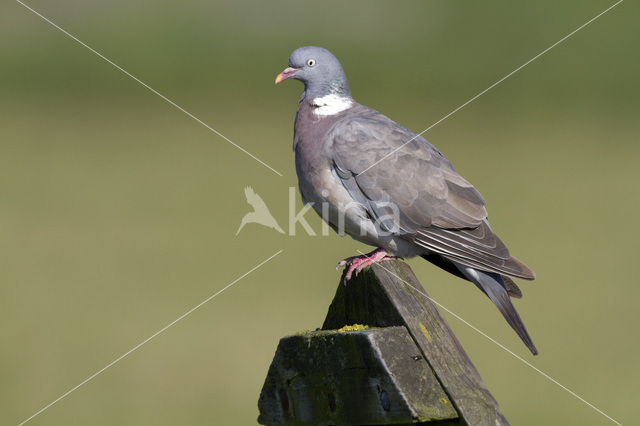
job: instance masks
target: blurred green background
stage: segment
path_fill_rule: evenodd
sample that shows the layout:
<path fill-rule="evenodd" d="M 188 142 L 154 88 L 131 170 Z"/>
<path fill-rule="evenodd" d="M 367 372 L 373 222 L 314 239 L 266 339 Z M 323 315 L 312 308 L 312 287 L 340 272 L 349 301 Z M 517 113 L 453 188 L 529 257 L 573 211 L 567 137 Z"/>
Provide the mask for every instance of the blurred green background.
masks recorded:
<path fill-rule="evenodd" d="M 284 174 L 277 176 L 21 6 L 8 0 L 0 8 L 0 424 L 17 424 L 278 250 L 285 252 L 31 421 L 33 425 L 256 424 L 258 395 L 280 336 L 320 326 L 338 282 L 335 261 L 366 248 L 347 238 L 282 235 L 256 224 L 234 236 L 241 218 L 249 210 L 242 189 L 249 184 L 262 196 L 281 225 L 286 228 L 288 187 L 297 185 L 291 148 L 292 124 L 301 88 L 299 83 L 272 84 L 293 49 L 304 44 L 322 45 L 334 52 L 343 62 L 355 98 L 419 132 L 613 3 L 608 1 L 468 2 L 360 2 L 50 1 L 32 0 L 28 4 Z M 418 259 L 409 262 L 427 290 L 436 299 L 622 423 L 640 424 L 638 408 L 638 274 L 635 268 L 640 250 L 636 224 L 640 195 L 638 5 L 627 1 L 425 134 L 486 197 L 493 225 L 514 254 L 535 269 L 538 280 L 521 284 L 526 297 L 515 303 L 542 354 L 533 359 L 487 298 L 470 285 Z M 569 424 L 604 425 L 612 423 L 454 318 L 445 315 L 513 425 Z M 306 217 L 318 232 L 321 224 L 311 211 Z"/>

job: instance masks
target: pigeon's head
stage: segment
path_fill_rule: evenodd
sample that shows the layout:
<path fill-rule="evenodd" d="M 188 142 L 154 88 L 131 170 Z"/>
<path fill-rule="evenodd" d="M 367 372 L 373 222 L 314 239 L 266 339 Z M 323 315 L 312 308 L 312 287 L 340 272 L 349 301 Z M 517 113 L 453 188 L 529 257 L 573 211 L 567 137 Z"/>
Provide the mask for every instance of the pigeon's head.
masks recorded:
<path fill-rule="evenodd" d="M 339 61 L 333 54 L 324 48 L 312 46 L 305 46 L 297 49 L 290 55 L 288 63 L 290 66 L 277 76 L 275 82 L 278 83 L 287 79 L 293 78 L 301 81 L 305 84 L 305 90 L 315 96 L 322 96 L 330 94 L 334 94 L 344 96 L 350 96 L 350 91 L 347 82 L 345 74 Z"/>

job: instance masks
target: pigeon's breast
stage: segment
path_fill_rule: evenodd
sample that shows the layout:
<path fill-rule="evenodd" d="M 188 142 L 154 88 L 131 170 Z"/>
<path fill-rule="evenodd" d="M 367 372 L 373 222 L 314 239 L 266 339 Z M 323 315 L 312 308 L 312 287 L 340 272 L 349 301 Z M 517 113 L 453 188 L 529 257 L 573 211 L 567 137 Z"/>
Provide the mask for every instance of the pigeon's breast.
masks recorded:
<path fill-rule="evenodd" d="M 332 171 L 332 164 L 333 160 L 330 150 L 331 143 L 330 136 L 331 130 L 339 118 L 335 116 L 319 117 L 313 113 L 313 107 L 302 102 L 298 110 L 294 132 L 294 145 L 296 169 L 300 192 L 304 203 L 313 203 L 314 210 L 337 231 L 349 234 L 360 233 L 360 228 L 370 221 L 363 206 L 357 205 L 342 184 Z"/>
<path fill-rule="evenodd" d="M 342 114 L 320 117 L 312 113 L 314 108 L 302 99 L 298 110 L 294 130 L 294 146 L 296 170 L 303 202 L 312 204 L 313 209 L 337 232 L 342 235 L 346 234 L 363 243 L 384 248 L 395 255 L 410 257 L 425 251 L 397 235 L 390 234 L 382 235 L 368 213 L 365 206 L 355 200 L 344 186 L 334 170 L 331 134 L 333 129 L 346 116 Z"/>
<path fill-rule="evenodd" d="M 322 202 L 326 197 L 321 194 L 335 191 L 335 186 L 339 184 L 331 174 L 331 156 L 329 150 L 330 141 L 329 136 L 330 131 L 336 121 L 333 116 L 319 117 L 313 113 L 313 108 L 309 103 L 302 101 L 298 110 L 294 130 L 294 146 L 296 169 L 301 194 L 304 202 Z"/>

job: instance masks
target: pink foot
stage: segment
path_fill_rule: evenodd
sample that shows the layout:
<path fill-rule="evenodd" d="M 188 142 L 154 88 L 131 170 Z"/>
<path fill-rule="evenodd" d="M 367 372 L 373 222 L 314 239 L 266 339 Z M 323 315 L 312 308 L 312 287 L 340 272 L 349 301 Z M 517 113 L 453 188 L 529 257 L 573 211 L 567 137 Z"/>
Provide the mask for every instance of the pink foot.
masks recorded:
<path fill-rule="evenodd" d="M 341 261 L 337 264 L 336 269 L 346 265 L 349 265 L 345 277 L 345 281 L 349 281 L 354 273 L 357 275 L 366 267 L 385 259 L 395 258 L 392 256 L 388 256 L 388 252 L 381 248 L 379 248 L 367 254 L 347 258 Z"/>

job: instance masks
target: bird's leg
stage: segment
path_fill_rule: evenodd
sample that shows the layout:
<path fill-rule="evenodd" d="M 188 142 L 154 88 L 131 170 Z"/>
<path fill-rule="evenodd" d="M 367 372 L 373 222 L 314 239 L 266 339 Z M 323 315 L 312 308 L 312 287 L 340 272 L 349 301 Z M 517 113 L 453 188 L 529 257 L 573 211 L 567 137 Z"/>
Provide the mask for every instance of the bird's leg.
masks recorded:
<path fill-rule="evenodd" d="M 369 253 L 344 259 L 337 264 L 336 269 L 346 265 L 349 265 L 345 277 L 345 281 L 349 281 L 355 271 L 356 276 L 364 268 L 382 260 L 396 258 L 395 256 L 389 256 L 386 250 L 382 248 L 378 248 Z"/>

